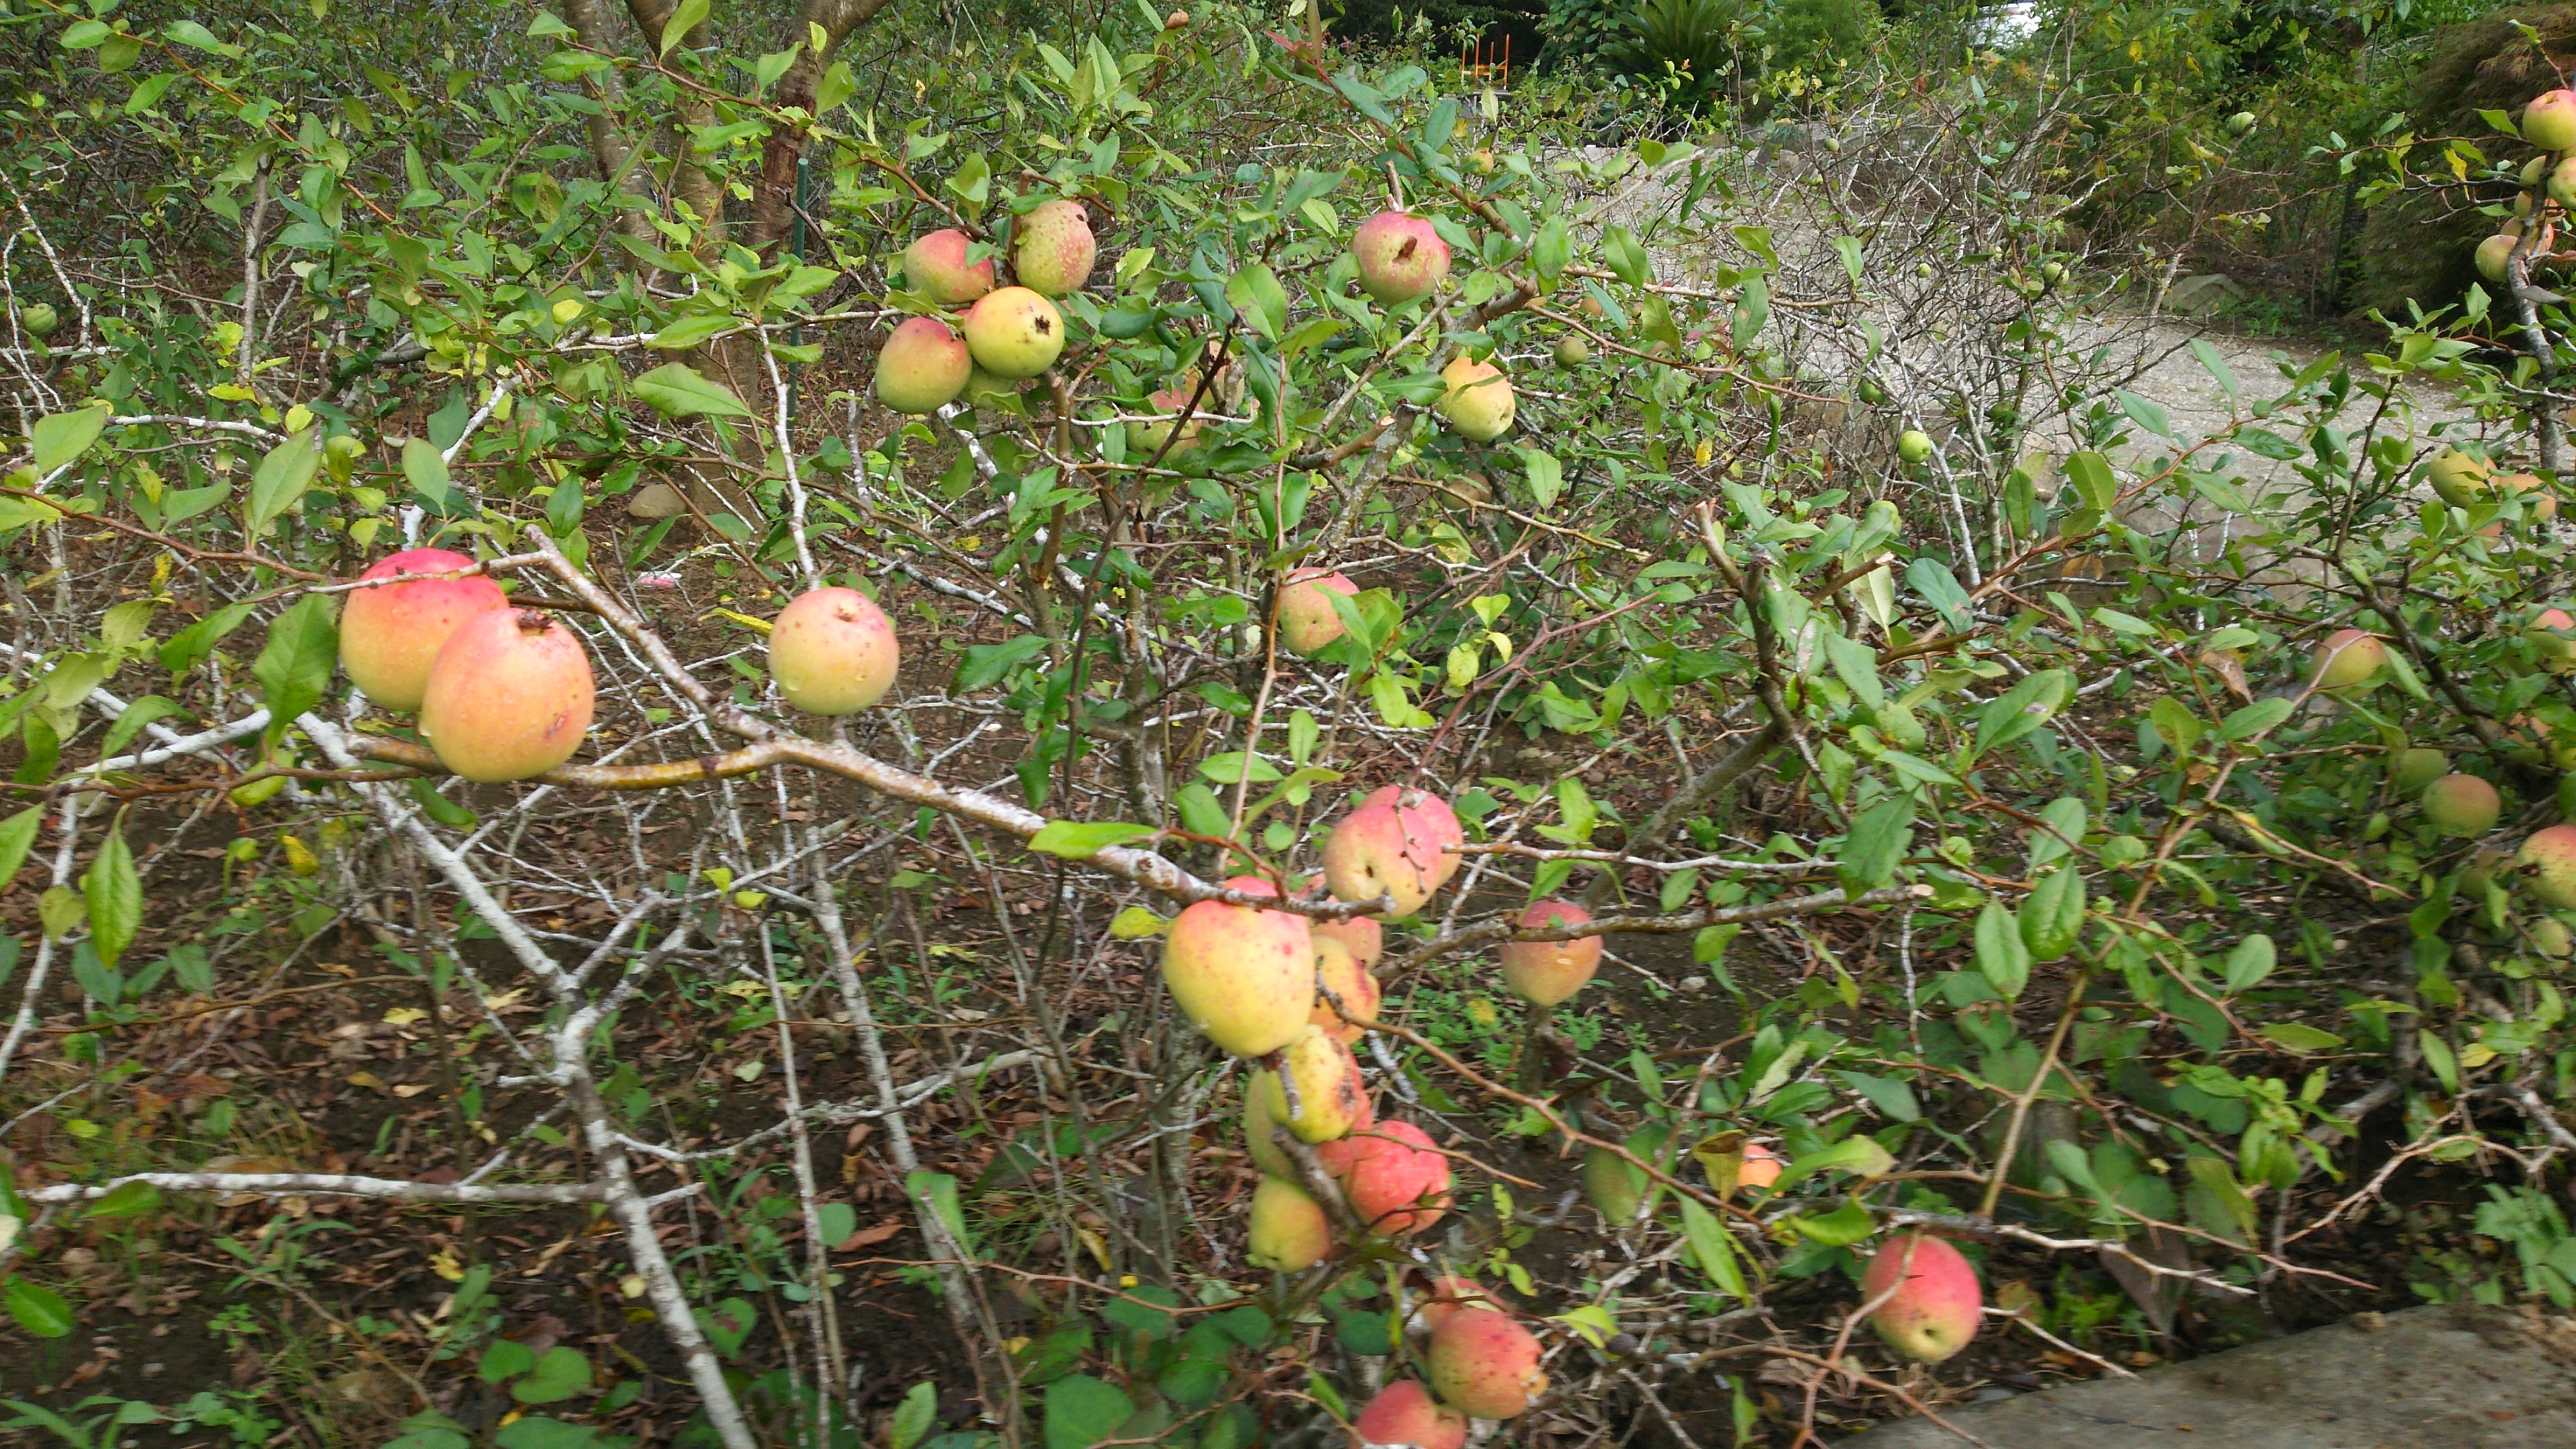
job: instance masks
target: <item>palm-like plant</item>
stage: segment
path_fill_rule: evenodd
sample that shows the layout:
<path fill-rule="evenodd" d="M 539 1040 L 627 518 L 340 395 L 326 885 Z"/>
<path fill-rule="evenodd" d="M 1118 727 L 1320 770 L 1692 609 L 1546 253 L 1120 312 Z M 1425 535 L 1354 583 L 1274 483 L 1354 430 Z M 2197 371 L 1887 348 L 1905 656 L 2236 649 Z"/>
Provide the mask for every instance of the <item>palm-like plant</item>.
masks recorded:
<path fill-rule="evenodd" d="M 1626 20 L 1627 35 L 1604 49 L 1604 58 L 1619 69 L 1659 80 L 1690 96 L 1703 94 L 1733 70 L 1744 8 L 1739 0 L 1643 0 Z"/>

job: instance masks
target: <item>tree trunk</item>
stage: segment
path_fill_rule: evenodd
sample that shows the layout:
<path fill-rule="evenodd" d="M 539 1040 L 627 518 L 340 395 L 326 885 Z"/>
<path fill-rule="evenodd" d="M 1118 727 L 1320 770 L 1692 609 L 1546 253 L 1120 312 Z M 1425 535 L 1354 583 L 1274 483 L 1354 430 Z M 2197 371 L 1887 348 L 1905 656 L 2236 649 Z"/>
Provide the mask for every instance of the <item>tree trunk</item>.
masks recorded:
<path fill-rule="evenodd" d="M 882 13 L 891 0 L 806 0 L 791 33 L 784 38 L 787 44 L 805 43 L 806 48 L 779 82 L 772 101 L 781 108 L 792 107 L 811 112 L 820 80 L 845 36 Z M 775 259 L 794 222 L 795 170 L 809 140 L 808 133 L 798 126 L 776 125 L 764 143 L 760 174 L 754 186 L 746 232 L 737 239 L 767 262 Z M 811 34 L 819 26 L 827 42 L 820 52 L 811 47 Z"/>
<path fill-rule="evenodd" d="M 638 147 L 619 127 L 617 116 L 623 105 L 623 87 L 617 71 L 611 67 L 584 77 L 585 88 L 600 108 L 586 119 L 593 155 L 603 182 L 614 192 L 631 187 Z M 558 0 L 559 12 L 585 47 L 604 54 L 620 49 L 612 15 L 603 0 Z M 648 241 L 655 235 L 647 220 L 632 208 L 620 206 L 615 224 L 621 233 Z"/>
<path fill-rule="evenodd" d="M 721 189 L 706 167 L 689 159 L 693 131 L 714 122 L 713 102 L 697 91 L 684 91 L 673 118 L 674 142 L 669 194 L 673 203 L 684 203 L 697 220 L 697 238 L 692 250 L 702 257 L 712 255 L 725 239 Z M 676 7 L 674 0 L 627 0 L 628 11 L 643 35 L 647 53 L 660 54 L 662 38 Z M 691 50 L 703 50 L 712 44 L 711 24 L 703 20 L 686 34 L 681 45 Z"/>

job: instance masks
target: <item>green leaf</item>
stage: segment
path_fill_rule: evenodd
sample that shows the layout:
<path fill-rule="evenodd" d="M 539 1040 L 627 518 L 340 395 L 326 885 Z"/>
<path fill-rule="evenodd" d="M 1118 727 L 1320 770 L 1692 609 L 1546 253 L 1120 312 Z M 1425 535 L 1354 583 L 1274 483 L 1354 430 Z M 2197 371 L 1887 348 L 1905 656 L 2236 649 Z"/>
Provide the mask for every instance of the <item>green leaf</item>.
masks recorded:
<path fill-rule="evenodd" d="M 61 1338 L 71 1332 L 75 1322 L 69 1305 L 56 1293 L 21 1276 L 0 1283 L 0 1303 L 23 1329 L 39 1338 Z"/>
<path fill-rule="evenodd" d="M 1977 756 L 2018 740 L 2047 724 L 2072 696 L 2074 681 L 2069 671 L 2053 669 L 2035 672 L 2018 682 L 2010 691 L 1986 705 L 1980 714 L 1973 751 Z"/>
<path fill-rule="evenodd" d="M 2250 989 L 2272 974 L 2276 964 L 2276 945 L 2268 934 L 2257 933 L 2246 937 L 2231 950 L 2224 965 L 2223 979 L 2228 990 L 2234 992 Z"/>
<path fill-rule="evenodd" d="M 112 758 L 121 753 L 150 725 L 161 719 L 186 713 L 184 707 L 169 698 L 156 694 L 149 694 L 131 701 L 117 717 L 103 739 L 100 754 L 102 758 Z"/>
<path fill-rule="evenodd" d="M 1623 281 L 1632 286 L 1645 286 L 1652 280 L 1651 256 L 1627 227 L 1615 224 L 1604 228 L 1602 235 L 1603 254 L 1611 270 Z"/>
<path fill-rule="evenodd" d="M 278 616 L 270 626 L 267 643 L 253 665 L 253 674 L 264 690 L 264 700 L 270 711 L 269 737 L 280 738 L 293 721 L 323 699 L 337 658 L 338 641 L 332 599 L 327 595 L 307 594 Z"/>
<path fill-rule="evenodd" d="M 969 1232 L 961 1207 L 957 1180 L 953 1175 L 922 1170 L 907 1173 L 906 1184 L 908 1194 L 916 1204 L 928 1208 L 962 1252 L 973 1254 L 975 1243 Z"/>
<path fill-rule="evenodd" d="M 2459 1089 L 2459 1068 L 2456 1056 L 2448 1041 L 2437 1032 L 2426 1030 L 2419 1033 L 2418 1042 L 2425 1063 L 2432 1069 L 2447 1093 L 2456 1094 Z"/>
<path fill-rule="evenodd" d="M 667 417 L 714 416 L 751 417 L 750 410 L 724 385 L 707 379 L 683 363 L 672 362 L 636 377 L 630 385 L 635 396 Z"/>
<path fill-rule="evenodd" d="M 2013 911 L 1990 897 L 1978 917 L 1974 930 L 1976 963 L 1980 972 L 2000 995 L 2009 1000 L 2016 999 L 2027 984 L 2032 962 Z"/>
<path fill-rule="evenodd" d="M 2119 490 L 2117 478 L 2107 457 L 2101 453 L 2087 451 L 2070 454 L 2063 469 L 2068 480 L 2074 484 L 2082 501 L 2095 512 L 2109 513 L 2116 504 Z"/>
<path fill-rule="evenodd" d="M 2273 1023 L 2258 1028 L 2256 1034 L 2292 1052 L 2303 1054 L 2336 1050 L 2345 1044 L 2342 1037 L 2324 1030 L 2298 1023 Z"/>
<path fill-rule="evenodd" d="M 1539 510 L 1548 509 L 1563 491 L 1563 473 L 1561 463 L 1550 453 L 1536 449 L 1524 448 L 1518 450 L 1523 461 L 1525 476 Z"/>
<path fill-rule="evenodd" d="M 140 1217 L 158 1210 L 161 1200 L 158 1189 L 148 1182 L 129 1181 L 114 1188 L 85 1207 L 81 1215 L 87 1219 L 111 1219 Z"/>
<path fill-rule="evenodd" d="M 1748 1297 L 1747 1286 L 1732 1238 L 1717 1218 L 1693 1198 L 1684 1195 L 1678 1199 L 1686 1243 L 1693 1263 L 1720 1290 L 1740 1299 Z"/>
<path fill-rule="evenodd" d="M 529 1370 L 536 1362 L 535 1352 L 523 1343 L 506 1338 L 495 1340 L 487 1346 L 477 1362 L 477 1376 L 483 1383 L 498 1385 Z"/>
<path fill-rule="evenodd" d="M 262 535 L 271 523 L 298 503 L 316 475 L 323 457 L 318 428 L 309 426 L 267 453 L 253 474 L 245 516 L 245 529 L 253 539 Z"/>
<path fill-rule="evenodd" d="M 2170 421 L 2165 409 L 2150 399 L 2125 390 L 2115 390 L 2115 397 L 2123 413 L 2143 428 L 2161 437 L 2172 439 L 2174 435 Z"/>
<path fill-rule="evenodd" d="M 1954 632 L 1965 632 L 1971 623 L 1970 599 L 1949 569 L 1938 560 L 1926 556 L 1915 559 L 1906 569 L 1905 580 L 1940 616 L 1944 626 Z"/>
<path fill-rule="evenodd" d="M 711 0 L 680 0 L 671 12 L 659 39 L 658 57 L 666 61 L 671 53 L 687 40 L 690 32 L 707 20 L 711 7 Z"/>
<path fill-rule="evenodd" d="M 29 432 L 34 468 L 39 475 L 46 475 L 74 461 L 93 444 L 100 435 L 111 410 L 107 403 L 102 402 L 68 413 L 51 415 L 38 420 Z"/>
<path fill-rule="evenodd" d="M 2053 800 L 2039 812 L 2039 818 L 2055 831 L 2034 828 L 2030 835 L 2029 866 L 2034 871 L 2069 855 L 2070 843 L 2080 843 L 2087 827 L 2087 811 L 2083 799 L 2067 796 Z"/>
<path fill-rule="evenodd" d="M 41 826 L 44 806 L 30 806 L 0 822 L 0 888 L 4 888 L 13 881 L 22 867 Z"/>
<path fill-rule="evenodd" d="M 164 33 L 175 42 L 208 52 L 221 52 L 225 47 L 206 27 L 196 21 L 183 19 L 171 23 Z"/>
<path fill-rule="evenodd" d="M 104 964 L 113 967 L 138 933 L 142 911 L 142 894 L 139 874 L 119 823 L 111 828 L 81 883 L 95 951 Z"/>
<path fill-rule="evenodd" d="M 1242 268 L 1228 281 L 1225 291 L 1227 299 L 1265 339 L 1276 341 L 1285 334 L 1288 300 L 1275 274 L 1267 265 L 1256 262 Z"/>
<path fill-rule="evenodd" d="M 1845 1071 L 1834 1074 L 1849 1087 L 1864 1096 L 1883 1114 L 1894 1121 L 1908 1123 L 1921 1120 L 1921 1107 L 1910 1085 L 1901 1078 L 1874 1076 Z"/>
<path fill-rule="evenodd" d="M 1862 810 L 1855 818 L 1841 854 L 1838 872 L 1840 882 L 1847 895 L 1854 898 L 1887 882 L 1912 846 L 1915 803 L 1910 795 L 1890 795 Z"/>
<path fill-rule="evenodd" d="M 740 1297 L 728 1297 L 710 1308 L 702 1307 L 694 1310 L 693 1316 L 716 1350 L 726 1358 L 736 1357 L 760 1319 L 755 1305 Z"/>
<path fill-rule="evenodd" d="M 407 439 L 401 452 L 401 468 L 405 478 L 430 507 L 443 515 L 450 512 L 456 495 L 450 479 L 450 472 L 440 450 L 426 439 L 416 436 Z"/>
<path fill-rule="evenodd" d="M 2149 710 L 2149 722 L 2165 744 L 2179 754 L 2188 752 L 2204 735 L 2205 728 L 2201 720 L 2185 705 L 2170 694 L 2158 698 Z"/>
<path fill-rule="evenodd" d="M 1830 1247 L 1848 1246 L 1861 1241 L 1875 1231 L 1875 1223 L 1866 1205 L 1857 1199 L 1850 1199 L 1830 1213 L 1789 1218 L 1784 1225 L 1811 1240 Z"/>
<path fill-rule="evenodd" d="M 521 1403 L 538 1404 L 555 1403 L 589 1391 L 592 1383 L 592 1365 L 585 1355 L 568 1346 L 555 1346 L 538 1357 L 533 1368 L 510 1388 L 512 1397 Z"/>
<path fill-rule="evenodd" d="M 926 1380 L 912 1386 L 895 1410 L 888 1427 L 888 1449 L 913 1449 L 935 1423 L 937 1391 L 933 1383 Z"/>
<path fill-rule="evenodd" d="M 1153 827 L 1124 822 L 1103 822 L 1083 823 L 1064 820 L 1050 820 L 1028 843 L 1028 849 L 1069 859 L 1087 859 L 1105 848 L 1154 835 Z"/>
<path fill-rule="evenodd" d="M 854 74 L 846 62 L 835 62 L 818 81 L 814 101 L 814 115 L 825 116 L 852 98 L 858 88 Z"/>
<path fill-rule="evenodd" d="M 609 1444 L 626 1442 L 622 1440 L 603 1440 L 598 1431 L 588 1425 L 574 1424 L 543 1415 L 529 1415 L 509 1422 L 494 1433 L 492 1443 L 496 1449 L 606 1449 Z"/>
<path fill-rule="evenodd" d="M 1084 1449 L 1116 1436 L 1119 1430 L 1135 1412 L 1135 1406 L 1123 1392 L 1098 1378 L 1076 1373 L 1051 1383 L 1045 1388 L 1043 1434 L 1045 1449 Z"/>
<path fill-rule="evenodd" d="M 1894 1167 L 1894 1157 L 1871 1136 L 1855 1134 L 1818 1151 L 1806 1154 L 1794 1160 L 1774 1186 L 1774 1192 L 1786 1193 L 1792 1185 L 1827 1171 L 1840 1171 L 1865 1179 L 1883 1176 Z"/>
<path fill-rule="evenodd" d="M 1048 641 L 1040 635 L 1023 634 L 1001 644 L 968 646 L 961 659 L 953 687 L 956 693 L 969 694 L 988 688 L 1000 681 L 1020 664 L 1044 652 Z"/>
<path fill-rule="evenodd" d="M 1246 778 L 1247 764 L 1249 771 L 1248 779 L 1254 783 L 1273 783 L 1285 778 L 1276 766 L 1257 754 L 1247 757 L 1245 753 L 1229 751 L 1209 757 L 1198 764 L 1197 769 L 1201 775 L 1217 785 L 1230 787 Z"/>
<path fill-rule="evenodd" d="M 2034 961 L 2053 962 L 2068 955 L 2080 941 L 2087 907 L 2087 891 L 2079 870 L 2070 864 L 2051 871 L 2033 890 L 2021 908 L 2021 936 Z"/>
<path fill-rule="evenodd" d="M 726 313 L 696 313 L 679 317 L 660 329 L 647 340 L 646 345 L 660 350 L 679 350 L 691 348 L 737 324 L 737 319 Z"/>
<path fill-rule="evenodd" d="M 2262 700 L 2232 712 L 2220 723 L 2219 734 L 2222 739 L 2233 741 L 2245 739 L 2265 733 L 2289 717 L 2295 707 L 2289 698 L 2275 697 Z"/>

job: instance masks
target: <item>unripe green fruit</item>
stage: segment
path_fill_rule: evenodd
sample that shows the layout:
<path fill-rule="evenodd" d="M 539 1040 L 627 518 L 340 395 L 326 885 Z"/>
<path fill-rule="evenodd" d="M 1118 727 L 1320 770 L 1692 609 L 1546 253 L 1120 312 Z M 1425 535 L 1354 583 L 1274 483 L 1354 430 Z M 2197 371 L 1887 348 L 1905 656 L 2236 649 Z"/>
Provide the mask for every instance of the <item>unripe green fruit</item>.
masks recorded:
<path fill-rule="evenodd" d="M 59 314 L 52 305 L 44 303 L 33 303 L 21 308 L 19 316 L 21 325 L 28 334 L 39 339 L 48 338 L 59 326 Z"/>
<path fill-rule="evenodd" d="M 1437 405 L 1444 418 L 1460 435 L 1479 442 L 1491 441 L 1511 429 L 1517 406 L 1510 380 L 1490 362 L 1478 362 L 1463 353 L 1444 368 L 1441 375 L 1448 389 Z"/>
<path fill-rule="evenodd" d="M 2442 750 L 2426 747 L 2413 747 L 2398 752 L 2392 757 L 2388 772 L 2392 793 L 2401 797 L 2421 794 L 2426 786 L 2449 772 L 2448 758 Z"/>
<path fill-rule="evenodd" d="M 2062 282 L 2066 274 L 2066 269 L 2062 263 L 2050 260 L 2041 267 L 2041 280 L 2049 286 L 2055 286 Z"/>
<path fill-rule="evenodd" d="M 1570 334 L 1559 339 L 1554 348 L 1553 359 L 1559 366 L 1569 368 L 1580 366 L 1590 359 L 1590 348 L 1585 338 L 1578 334 Z"/>
<path fill-rule="evenodd" d="M 2472 506 L 2490 491 L 2492 466 L 2484 457 L 2447 446 L 2429 460 L 2425 470 L 2426 480 L 2443 501 L 2462 508 Z"/>
<path fill-rule="evenodd" d="M 1611 1226 L 1622 1231 L 1631 1226 L 1651 1190 L 1659 1192 L 1661 1187 L 1643 1170 L 1603 1147 L 1588 1148 L 1580 1174 L 1585 1197 Z M 1655 1161 L 1671 1131 L 1668 1125 L 1651 1122 L 1632 1133 L 1622 1145 L 1638 1159 Z"/>
<path fill-rule="evenodd" d="M 2576 207 L 2576 155 L 2556 161 L 2549 169 L 2547 179 L 2547 193 L 2551 199 L 2563 207 Z"/>
<path fill-rule="evenodd" d="M 2501 800 L 2493 784 L 2473 775 L 2454 773 L 2442 776 L 2429 784 L 2421 795 L 2426 820 L 2444 835 L 2454 838 L 2472 838 L 2492 829 L 2500 813 Z"/>
<path fill-rule="evenodd" d="M 1909 429 L 1900 435 L 1898 442 L 1898 452 L 1901 460 L 1909 467 L 1921 467 L 1930 461 L 1936 451 L 1936 444 L 1930 436 L 1922 431 Z"/>
<path fill-rule="evenodd" d="M 2241 111 L 2230 116 L 2225 123 L 2225 129 L 2230 136 L 2241 137 L 2251 132 L 2257 123 L 2257 117 L 2250 111 Z"/>
<path fill-rule="evenodd" d="M 2550 917 L 2543 917 L 2529 924 L 2525 932 L 2533 947 L 2543 955 L 2555 958 L 2564 958 L 2576 953 L 2576 938 L 2562 922 Z"/>
<path fill-rule="evenodd" d="M 2480 242 L 2474 256 L 2475 265 L 2481 276 L 2491 283 L 2504 284 L 2510 281 L 2510 260 L 2518 239 L 2508 234 L 2496 234 Z"/>
<path fill-rule="evenodd" d="M 1335 1245 L 1330 1221 L 1321 1206 L 1293 1183 L 1266 1176 L 1255 1189 L 1249 1214 L 1247 1260 L 1256 1267 L 1284 1273 L 1303 1272 L 1330 1257 Z"/>

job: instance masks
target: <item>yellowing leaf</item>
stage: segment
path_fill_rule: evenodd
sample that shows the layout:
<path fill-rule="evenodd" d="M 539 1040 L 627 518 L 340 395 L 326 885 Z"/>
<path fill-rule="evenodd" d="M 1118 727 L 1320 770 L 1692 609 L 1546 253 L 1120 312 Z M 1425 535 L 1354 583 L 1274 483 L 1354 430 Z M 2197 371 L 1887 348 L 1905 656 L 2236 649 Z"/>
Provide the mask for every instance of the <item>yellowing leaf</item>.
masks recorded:
<path fill-rule="evenodd" d="M 441 1249 L 430 1258 L 429 1265 L 432 1271 L 444 1281 L 459 1282 L 466 1276 L 463 1267 L 452 1251 Z"/>
<path fill-rule="evenodd" d="M 397 1007 L 386 1010 L 381 1019 L 386 1024 L 400 1027 L 412 1025 L 426 1019 L 427 1014 L 423 1009 L 414 1007 Z"/>

